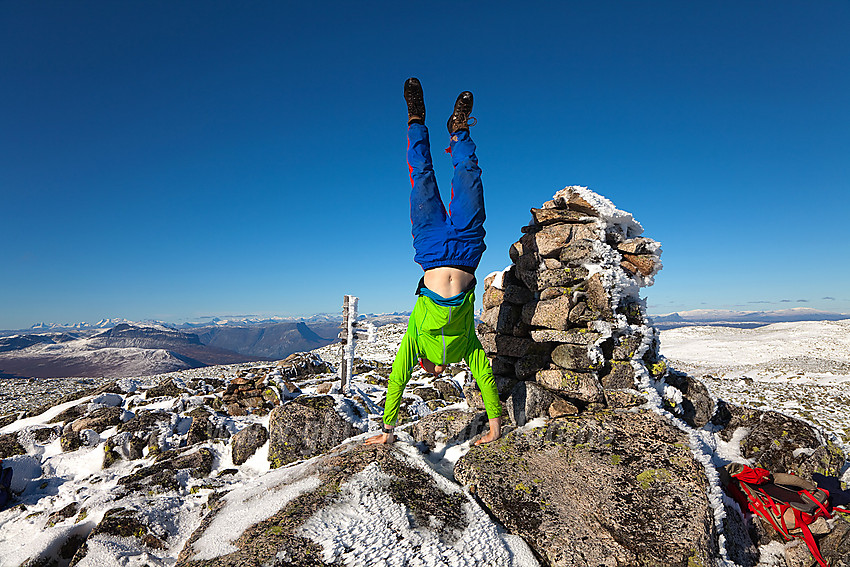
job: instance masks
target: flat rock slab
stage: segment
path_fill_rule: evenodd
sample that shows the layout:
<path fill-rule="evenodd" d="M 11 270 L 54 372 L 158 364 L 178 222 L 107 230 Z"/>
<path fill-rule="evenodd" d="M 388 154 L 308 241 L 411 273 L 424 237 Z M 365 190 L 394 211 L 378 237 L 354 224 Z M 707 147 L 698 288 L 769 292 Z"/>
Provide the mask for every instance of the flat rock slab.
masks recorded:
<path fill-rule="evenodd" d="M 418 420 L 414 425 L 411 432 L 415 440 L 425 444 L 432 450 L 436 447 L 438 439 L 445 444 L 459 444 L 472 439 L 476 436 L 488 431 L 488 422 L 486 414 L 480 411 L 456 409 L 451 409 L 432 413 Z"/>
<path fill-rule="evenodd" d="M 541 225 L 548 225 L 558 223 L 586 223 L 595 222 L 596 219 L 582 212 L 563 209 L 547 208 L 539 209 L 533 207 L 530 211 L 536 224 Z"/>
<path fill-rule="evenodd" d="M 540 428 L 513 431 L 494 443 L 472 448 L 455 466 L 455 479 L 468 485 L 511 532 L 520 535 L 553 566 L 590 566 L 661 565 L 681 567 L 713 564 L 717 553 L 713 512 L 706 495 L 707 482 L 704 469 L 692 456 L 686 435 L 657 414 L 647 411 L 634 413 L 614 411 L 559 418 Z"/>
<path fill-rule="evenodd" d="M 558 392 L 567 397 L 589 403 L 594 403 L 604 401 L 604 391 L 600 382 L 593 372 L 580 372 L 563 369 L 546 369 L 538 371 L 535 375 L 535 381 L 542 386 Z"/>
<path fill-rule="evenodd" d="M 553 330 L 560 330 L 565 331 L 570 328 L 569 315 L 570 310 L 573 306 L 573 303 L 568 295 L 564 295 L 553 299 L 527 303 L 522 309 L 522 320 L 531 326 L 544 327 Z"/>
<path fill-rule="evenodd" d="M 120 478 L 118 484 L 132 490 L 152 489 L 158 487 L 162 490 L 179 490 L 181 485 L 175 472 L 180 470 L 188 469 L 191 476 L 198 478 L 206 477 L 212 470 L 214 455 L 208 447 L 201 447 L 197 450 L 190 448 L 174 449 L 161 454 L 156 458 L 154 464 L 137 470 L 131 474 Z"/>
<path fill-rule="evenodd" d="M 530 332 L 532 339 L 537 342 L 549 342 L 566 343 L 580 345 L 592 345 L 600 338 L 601 334 L 580 329 L 565 330 L 545 329 L 535 329 Z"/>

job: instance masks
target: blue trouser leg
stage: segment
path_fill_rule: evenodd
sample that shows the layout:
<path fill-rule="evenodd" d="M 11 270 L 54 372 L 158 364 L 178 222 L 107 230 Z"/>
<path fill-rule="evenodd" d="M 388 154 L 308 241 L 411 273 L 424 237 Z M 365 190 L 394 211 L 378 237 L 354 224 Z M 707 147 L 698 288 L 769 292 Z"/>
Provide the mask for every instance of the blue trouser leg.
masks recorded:
<path fill-rule="evenodd" d="M 476 267 L 486 247 L 484 243 L 485 230 L 483 225 L 486 219 L 481 172 L 475 152 L 476 147 L 467 130 L 461 130 L 452 135 L 450 146 L 454 171 L 452 186 L 452 199 L 449 205 L 450 221 L 454 228 L 457 245 L 457 255 L 463 260 L 461 264 Z"/>
<path fill-rule="evenodd" d="M 466 130 L 453 134 L 450 145 L 454 170 L 452 185 L 452 199 L 447 213 L 438 189 L 432 163 L 428 132 L 424 125 L 414 123 L 408 126 L 408 144 L 407 157 L 411 183 L 410 211 L 415 252 L 414 260 L 426 270 L 440 266 L 463 266 L 476 268 L 486 247 L 484 243 L 485 231 L 483 227 L 485 214 L 481 173 L 475 153 L 476 146 Z"/>
<path fill-rule="evenodd" d="M 486 217 L 485 212 L 481 172 L 475 152 L 476 147 L 470 136 L 468 131 L 463 130 L 453 134 L 450 147 L 454 169 L 454 174 L 452 184 L 452 197 L 449 207 L 449 214 L 453 225 L 459 231 L 481 231 L 481 240 L 484 236 L 483 224 Z"/>
<path fill-rule="evenodd" d="M 427 127 L 421 124 L 413 123 L 408 126 L 408 143 L 407 158 L 411 181 L 410 214 L 416 261 L 422 265 L 435 261 L 442 253 L 438 243 L 446 240 L 446 210 L 439 192 L 433 168 Z"/>

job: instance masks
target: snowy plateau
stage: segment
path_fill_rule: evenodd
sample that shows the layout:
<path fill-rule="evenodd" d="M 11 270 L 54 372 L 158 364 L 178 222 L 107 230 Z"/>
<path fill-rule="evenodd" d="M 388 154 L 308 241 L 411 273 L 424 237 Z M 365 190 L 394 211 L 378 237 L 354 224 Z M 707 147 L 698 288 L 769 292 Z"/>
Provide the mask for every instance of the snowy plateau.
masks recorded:
<path fill-rule="evenodd" d="M 350 452 L 379 428 L 378 404 L 387 391 L 378 371 L 391 363 L 406 327 L 402 322 L 378 326 L 376 343 L 358 343 L 353 393 L 343 397 L 333 371 L 284 379 L 280 366 L 270 362 L 204 367 L 117 381 L 122 393 L 89 394 L 3 425 L 0 436 L 15 436 L 24 452 L 6 458 L 2 464 L 13 469 L 13 501 L 0 514 L 0 567 L 53 565 L 106 566 L 164 566 L 187 564 L 186 549 L 193 549 L 192 564 L 212 564 L 244 543 L 238 536 L 251 526 L 262 525 L 286 504 L 319 487 L 319 456 L 273 469 L 269 461 L 270 443 L 267 439 L 246 462 L 235 464 L 230 444 L 236 434 L 256 424 L 269 428 L 269 416 L 252 413 L 239 417 L 216 411 L 207 418 L 216 433 L 199 446 L 210 458 L 202 475 L 176 471 L 174 485 L 124 491 L 125 479 L 155 467 L 157 454 L 168 448 L 185 450 L 193 419 L 189 414 L 210 403 L 218 387 L 244 376 L 267 375 L 269 384 L 290 384 L 279 395 L 327 393 L 341 406 L 356 399 L 371 409 L 368 416 L 349 416 L 366 430 L 333 450 L 338 453 Z M 456 444 L 438 443 L 425 453 L 411 435 L 416 419 L 432 412 L 467 407 L 460 393 L 456 402 L 429 405 L 421 393 L 433 385 L 433 378 L 417 370 L 404 396 L 409 419 L 401 428 L 396 448 L 411 470 L 419 470 L 449 497 L 461 499 L 465 527 L 447 543 L 437 532 L 415 527 L 409 520 L 412 512 L 391 497 L 392 480 L 375 466 L 368 466 L 342 483 L 333 505 L 309 514 L 297 533 L 318 546 L 323 562 L 336 565 L 437 566 L 469 565 L 528 566 L 540 564 L 520 537 L 507 533 L 452 476 L 453 465 L 470 450 L 471 438 Z M 850 447 L 850 320 L 778 323 L 751 329 L 695 325 L 661 332 L 661 351 L 670 366 L 704 382 L 713 396 L 741 405 L 778 411 L 813 424 L 847 452 Z M 86 411 L 115 407 L 120 422 L 99 431 L 84 429 L 82 447 L 63 451 L 60 425 L 80 406 Z M 143 413 L 166 416 L 156 430 L 156 446 L 151 440 L 137 459 L 126 458 L 128 436 L 121 426 Z M 782 546 L 775 542 L 761 550 L 760 567 L 784 567 Z M 328 345 L 311 352 L 334 366 L 339 361 L 339 345 Z M 129 529 L 110 532 L 102 528 L 114 515 L 133 519 Z M 459 394 L 470 373 L 459 365 L 450 378 Z M 147 395 L 152 387 L 171 382 L 180 390 L 170 395 Z M 196 534 L 216 501 L 218 512 L 199 538 Z M 288 565 L 285 556 L 277 554 L 267 564 Z M 121 455 L 105 467 L 105 456 L 113 449 Z M 842 481 L 850 481 L 846 463 Z M 111 441 L 123 435 L 125 445 Z M 735 447 L 724 447 L 725 454 L 734 453 Z"/>
<path fill-rule="evenodd" d="M 715 326 L 685 327 L 661 331 L 661 350 L 672 367 L 702 379 L 716 396 L 730 402 L 751 407 L 776 410 L 810 421 L 842 440 L 846 450 L 850 447 L 850 335 L 850 319 L 836 321 L 809 321 L 776 323 L 752 329 L 742 329 Z"/>

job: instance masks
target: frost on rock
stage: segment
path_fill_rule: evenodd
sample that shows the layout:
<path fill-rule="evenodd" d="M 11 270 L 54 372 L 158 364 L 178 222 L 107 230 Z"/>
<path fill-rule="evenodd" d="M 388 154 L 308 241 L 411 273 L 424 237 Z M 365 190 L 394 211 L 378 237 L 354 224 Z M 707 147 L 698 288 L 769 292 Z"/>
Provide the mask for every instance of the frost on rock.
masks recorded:
<path fill-rule="evenodd" d="M 647 323 L 645 302 L 640 298 L 639 289 L 652 284 L 654 276 L 661 268 L 659 243 L 641 236 L 644 228 L 628 213 L 617 209 L 611 201 L 583 187 L 572 186 L 559 191 L 551 201 L 531 210 L 532 223 L 522 228 L 523 235 L 510 249 L 511 265 L 485 278 L 484 309 L 478 330 L 487 354 L 500 360 L 495 373 L 522 380 L 533 380 L 582 409 L 596 409 L 611 404 L 615 396 L 606 396 L 605 391 L 646 389 L 650 379 L 664 375 L 665 366 L 658 353 L 657 332 Z M 548 408 L 537 408 L 548 416 Z"/>
<path fill-rule="evenodd" d="M 504 374 L 496 383 L 505 383 L 509 377 L 521 382 L 512 392 L 501 392 L 511 415 L 526 420 L 541 417 L 554 418 L 566 413 L 592 414 L 601 410 L 636 412 L 647 409 L 662 416 L 684 433 L 694 460 L 706 472 L 706 499 L 713 515 L 716 561 L 729 564 L 724 527 L 726 508 L 712 456 L 717 447 L 711 434 L 698 432 L 710 419 L 715 407 L 706 388 L 691 378 L 671 370 L 659 352 L 659 334 L 646 317 L 646 303 L 640 296 L 640 289 L 651 285 L 662 267 L 660 243 L 643 236 L 644 230 L 631 214 L 616 208 L 610 200 L 584 187 L 570 186 L 556 193 L 551 201 L 531 210 L 532 221 L 522 229 L 523 236 L 509 248 L 511 265 L 485 279 L 484 309 L 478 329 L 484 348 L 494 361 L 494 373 Z M 522 383 L 535 382 L 533 389 Z M 469 462 L 467 455 L 459 463 Z"/>
<path fill-rule="evenodd" d="M 511 266 L 485 279 L 484 310 L 478 330 L 487 354 L 499 361 L 498 371 L 521 381 L 536 383 L 534 388 L 518 386 L 506 402 L 512 415 L 528 420 L 538 417 L 559 417 L 567 406 L 589 414 L 606 409 L 636 411 L 641 407 L 655 410 L 683 428 L 689 439 L 694 460 L 704 467 L 709 481 L 706 496 L 713 509 L 720 557 L 725 558 L 722 518 L 723 512 L 716 475 L 709 471 L 711 464 L 687 425 L 670 413 L 675 413 L 697 426 L 704 426 L 710 416 L 688 405 L 680 389 L 665 380 L 669 371 L 659 352 L 658 331 L 647 322 L 645 301 L 640 298 L 640 288 L 652 285 L 661 267 L 661 244 L 643 236 L 643 227 L 628 213 L 617 209 L 611 201 L 583 187 L 566 187 L 539 208 L 531 208 L 532 223 L 522 228 L 522 237 L 510 247 Z M 542 388 L 548 395 L 536 394 Z"/>

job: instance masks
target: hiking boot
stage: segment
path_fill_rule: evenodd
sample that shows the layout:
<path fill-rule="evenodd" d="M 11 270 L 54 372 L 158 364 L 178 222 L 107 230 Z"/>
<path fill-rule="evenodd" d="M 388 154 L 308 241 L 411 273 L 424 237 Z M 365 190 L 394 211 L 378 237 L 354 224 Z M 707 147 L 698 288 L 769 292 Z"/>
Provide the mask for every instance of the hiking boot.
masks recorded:
<path fill-rule="evenodd" d="M 408 109 L 408 124 L 415 123 L 424 124 L 425 116 L 425 112 L 424 97 L 422 87 L 418 79 L 414 77 L 406 79 L 404 86 L 404 96 Z"/>
<path fill-rule="evenodd" d="M 470 123 L 470 115 L 472 111 L 473 103 L 473 94 L 468 91 L 464 91 L 459 94 L 455 103 L 453 113 L 449 118 L 447 122 L 447 127 L 450 134 L 463 130 L 467 130 L 476 123 L 474 117 Z"/>

